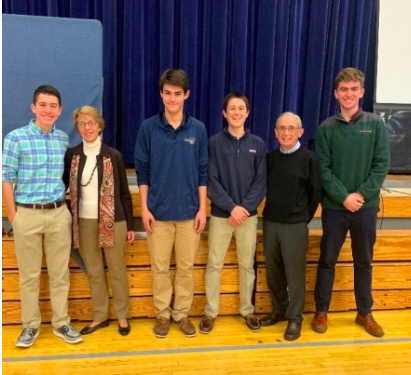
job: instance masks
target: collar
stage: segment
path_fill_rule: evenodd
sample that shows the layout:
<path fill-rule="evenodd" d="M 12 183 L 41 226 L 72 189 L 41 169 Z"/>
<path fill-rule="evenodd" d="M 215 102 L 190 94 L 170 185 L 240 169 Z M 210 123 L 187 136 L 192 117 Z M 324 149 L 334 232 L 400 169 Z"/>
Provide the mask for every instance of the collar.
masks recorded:
<path fill-rule="evenodd" d="M 86 151 L 89 152 L 98 154 L 100 153 L 101 145 L 101 139 L 99 135 L 93 142 L 85 142 L 87 141 L 83 140 L 83 146 L 85 153 Z"/>
<path fill-rule="evenodd" d="M 350 117 L 349 121 L 348 121 L 341 115 L 341 111 L 338 111 L 336 115 L 336 117 L 340 120 L 345 121 L 343 122 L 349 123 L 354 121 L 361 116 L 362 116 L 363 112 L 361 107 L 359 107 L 357 111 Z"/>
<path fill-rule="evenodd" d="M 228 131 L 228 127 L 224 127 L 226 128 L 223 128 L 223 133 L 228 137 L 233 140 L 238 140 L 246 137 L 250 134 L 250 130 L 248 128 L 244 128 L 244 133 L 242 137 L 238 138 L 234 136 Z"/>
<path fill-rule="evenodd" d="M 40 135 L 53 134 L 55 129 L 55 124 L 53 124 L 53 126 L 51 130 L 47 133 L 45 132 L 38 126 L 34 123 L 35 119 L 32 119 L 29 124 L 29 129 L 32 133 L 36 135 Z"/>
<path fill-rule="evenodd" d="M 360 106 L 355 113 L 351 116 L 349 122 L 355 121 L 354 120 L 358 115 L 361 111 L 361 110 Z"/>
<path fill-rule="evenodd" d="M 175 131 L 186 126 L 188 119 L 189 116 L 187 112 L 185 111 L 183 111 L 183 118 L 181 123 L 178 127 L 174 129 L 169 123 L 166 118 L 164 110 L 160 112 L 159 116 L 161 125 L 164 127 L 171 127 Z"/>
<path fill-rule="evenodd" d="M 288 151 L 284 151 L 281 149 L 281 145 L 279 149 L 282 154 L 291 154 L 298 150 L 299 149 L 301 145 L 299 141 L 297 141 L 296 145 L 289 150 Z"/>
<path fill-rule="evenodd" d="M 101 144 L 100 153 L 97 155 L 100 157 L 110 158 L 110 148 L 102 141 L 101 140 Z M 83 140 L 82 142 L 72 148 L 72 151 L 74 155 L 85 155 L 84 153 L 84 149 Z"/>

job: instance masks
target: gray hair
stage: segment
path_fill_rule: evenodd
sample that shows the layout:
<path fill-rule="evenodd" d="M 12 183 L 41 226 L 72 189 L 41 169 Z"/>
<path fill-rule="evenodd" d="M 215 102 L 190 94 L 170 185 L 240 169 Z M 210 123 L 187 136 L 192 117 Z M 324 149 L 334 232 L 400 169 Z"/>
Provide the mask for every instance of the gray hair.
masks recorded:
<path fill-rule="evenodd" d="M 279 119 L 285 116 L 292 116 L 296 118 L 298 122 L 299 127 L 301 128 L 303 127 L 302 124 L 301 118 L 296 114 L 292 112 L 285 112 L 281 114 L 277 119 L 276 125 L 277 124 Z"/>

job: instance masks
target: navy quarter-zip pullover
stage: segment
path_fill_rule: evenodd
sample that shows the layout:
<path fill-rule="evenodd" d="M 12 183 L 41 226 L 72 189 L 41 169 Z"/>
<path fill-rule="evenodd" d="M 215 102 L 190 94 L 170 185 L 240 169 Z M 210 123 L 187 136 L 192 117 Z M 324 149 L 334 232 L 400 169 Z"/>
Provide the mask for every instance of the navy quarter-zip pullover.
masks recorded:
<path fill-rule="evenodd" d="M 234 207 L 238 205 L 243 207 L 248 210 L 251 216 L 257 214 L 257 208 L 262 201 L 266 193 L 266 147 L 264 141 L 260 138 L 250 133 L 249 129 L 245 129 L 245 133 L 242 137 L 238 139 L 229 133 L 227 128 L 224 128 L 222 132 L 210 138 L 209 143 L 209 154 L 210 160 L 209 169 L 208 196 L 211 201 L 211 214 L 217 217 L 228 218 Z"/>

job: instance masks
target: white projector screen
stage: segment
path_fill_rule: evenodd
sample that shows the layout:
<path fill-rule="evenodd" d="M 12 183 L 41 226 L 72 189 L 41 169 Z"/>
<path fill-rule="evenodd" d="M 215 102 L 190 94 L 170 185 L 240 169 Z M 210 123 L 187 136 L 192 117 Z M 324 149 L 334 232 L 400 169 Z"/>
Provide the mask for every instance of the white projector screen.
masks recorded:
<path fill-rule="evenodd" d="M 406 104 L 411 105 L 411 0 L 379 0 L 379 7 L 378 38 L 376 88 L 375 103 Z"/>

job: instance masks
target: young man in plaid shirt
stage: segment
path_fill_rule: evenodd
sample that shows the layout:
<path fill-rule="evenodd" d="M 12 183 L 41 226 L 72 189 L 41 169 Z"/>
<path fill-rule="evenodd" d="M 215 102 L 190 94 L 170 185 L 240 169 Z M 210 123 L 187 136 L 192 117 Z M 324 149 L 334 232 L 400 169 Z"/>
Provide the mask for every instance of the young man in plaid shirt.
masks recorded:
<path fill-rule="evenodd" d="M 19 268 L 19 273 L 23 329 L 16 342 L 16 346 L 25 348 L 32 346 L 39 333 L 41 321 L 39 305 L 39 292 L 43 243 L 47 264 L 50 287 L 53 333 L 67 342 L 72 344 L 80 342 L 84 339 L 70 324 L 67 299 L 70 285 L 68 264 L 71 246 L 71 215 L 65 203 L 65 186 L 62 180 L 64 164 L 64 155 L 68 146 L 68 135 L 55 127 L 55 122 L 62 113 L 60 92 L 52 86 L 42 85 L 35 90 L 31 109 L 36 117 L 26 126 L 12 131 L 5 138 L 4 143 L 2 169 L 2 179 L 3 197 L 14 233 L 15 250 Z"/>

